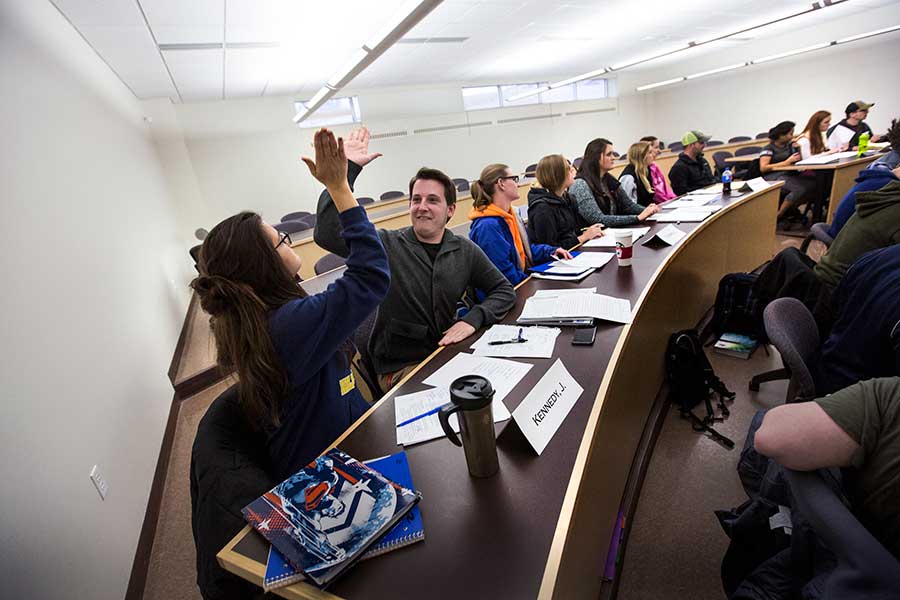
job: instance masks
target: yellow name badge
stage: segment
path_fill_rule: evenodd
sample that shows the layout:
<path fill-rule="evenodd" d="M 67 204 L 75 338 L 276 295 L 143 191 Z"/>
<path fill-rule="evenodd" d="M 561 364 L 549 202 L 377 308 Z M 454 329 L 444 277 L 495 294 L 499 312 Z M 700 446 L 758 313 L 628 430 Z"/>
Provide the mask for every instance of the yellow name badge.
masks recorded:
<path fill-rule="evenodd" d="M 347 376 L 339 381 L 341 390 L 341 396 L 345 395 L 356 387 L 355 385 L 355 381 L 352 370 Z"/>

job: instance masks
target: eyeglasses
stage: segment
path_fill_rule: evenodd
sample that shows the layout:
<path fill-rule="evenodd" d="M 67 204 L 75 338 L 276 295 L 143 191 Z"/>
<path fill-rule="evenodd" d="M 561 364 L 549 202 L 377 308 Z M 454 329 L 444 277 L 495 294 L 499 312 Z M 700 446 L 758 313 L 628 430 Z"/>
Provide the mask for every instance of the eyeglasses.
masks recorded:
<path fill-rule="evenodd" d="M 292 240 L 290 235 L 286 232 L 279 232 L 279 242 L 275 245 L 274 249 L 276 250 L 283 244 L 287 243 L 289 246 L 292 245 Z"/>
<path fill-rule="evenodd" d="M 500 180 L 509 179 L 517 183 L 519 182 L 519 175 L 512 175 L 510 176 L 502 176 L 497 179 Z"/>

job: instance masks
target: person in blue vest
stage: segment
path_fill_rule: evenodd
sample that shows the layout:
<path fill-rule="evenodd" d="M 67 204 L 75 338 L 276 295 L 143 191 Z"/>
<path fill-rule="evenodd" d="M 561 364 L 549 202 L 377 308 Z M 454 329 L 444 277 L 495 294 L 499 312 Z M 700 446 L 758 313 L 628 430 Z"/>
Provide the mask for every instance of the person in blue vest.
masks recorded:
<path fill-rule="evenodd" d="M 345 273 L 324 292 L 309 297 L 298 284 L 297 273 L 301 264 L 286 234 L 280 234 L 253 212 L 243 212 L 222 221 L 211 230 L 200 249 L 198 267 L 200 274 L 191 284 L 199 296 L 202 308 L 210 315 L 220 366 L 235 369 L 239 379 L 239 400 L 251 429 L 264 432 L 274 478 L 285 479 L 323 452 L 370 407 L 356 386 L 349 362 L 348 339 L 386 296 L 391 279 L 386 251 L 363 209 L 358 206 L 347 181 L 348 164 L 342 141 L 324 128 L 315 134 L 315 160 L 303 158 L 313 176 L 325 185 L 340 216 L 342 235 L 350 250 Z"/>

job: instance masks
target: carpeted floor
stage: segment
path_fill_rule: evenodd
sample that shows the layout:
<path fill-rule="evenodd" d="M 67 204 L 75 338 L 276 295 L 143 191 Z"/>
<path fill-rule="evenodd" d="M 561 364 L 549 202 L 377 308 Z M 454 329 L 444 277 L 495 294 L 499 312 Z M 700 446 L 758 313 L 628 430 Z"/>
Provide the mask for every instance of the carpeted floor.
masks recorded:
<path fill-rule="evenodd" d="M 634 518 L 618 596 L 621 600 L 722 598 L 718 566 L 728 542 L 711 511 L 736 506 L 745 499 L 735 472 L 738 450 L 729 451 L 692 431 L 689 425 L 671 410 L 654 452 Z M 230 384 L 220 383 L 184 401 L 181 405 L 161 508 L 161 517 L 154 542 L 144 594 L 145 600 L 199 600 L 201 596 L 196 586 L 195 554 L 190 521 L 189 469 L 191 448 L 199 421 L 210 404 Z M 737 395 L 730 419 L 718 428 L 740 446 L 754 410 L 784 402 L 785 382 L 767 383 L 757 395 L 747 391 L 747 382 L 752 374 L 781 366 L 776 354 L 768 357 L 760 348 L 749 361 L 709 354 L 717 373 Z M 797 237 L 778 236 L 775 251 L 803 241 Z M 814 242 L 809 253 L 816 259 L 821 249 Z"/>

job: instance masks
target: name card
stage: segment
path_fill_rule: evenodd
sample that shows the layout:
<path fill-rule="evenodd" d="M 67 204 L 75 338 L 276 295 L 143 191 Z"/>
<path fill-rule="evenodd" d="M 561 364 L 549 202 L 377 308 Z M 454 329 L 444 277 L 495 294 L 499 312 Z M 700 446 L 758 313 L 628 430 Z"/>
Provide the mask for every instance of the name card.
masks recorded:
<path fill-rule="evenodd" d="M 770 186 L 769 182 L 761 177 L 758 177 L 747 181 L 740 187 L 738 191 L 743 192 L 755 192 L 760 191 Z"/>
<path fill-rule="evenodd" d="M 565 368 L 561 360 L 557 360 L 512 414 L 514 419 L 539 456 L 552 438 L 584 390 Z"/>

